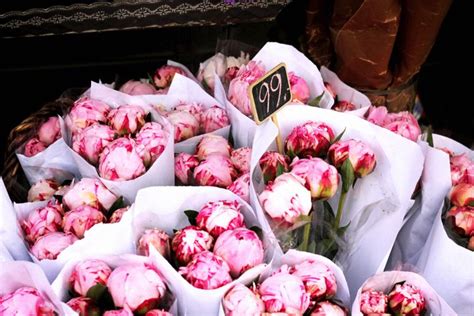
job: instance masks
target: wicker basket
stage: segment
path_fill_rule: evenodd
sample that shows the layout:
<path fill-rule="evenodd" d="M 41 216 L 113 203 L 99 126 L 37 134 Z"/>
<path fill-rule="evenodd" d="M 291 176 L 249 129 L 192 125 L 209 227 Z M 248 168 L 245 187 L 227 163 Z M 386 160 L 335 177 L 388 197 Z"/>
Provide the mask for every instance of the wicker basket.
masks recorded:
<path fill-rule="evenodd" d="M 3 180 L 11 199 L 16 202 L 25 202 L 27 199 L 27 193 L 30 186 L 18 160 L 16 154 L 16 150 L 22 146 L 26 142 L 35 135 L 39 127 L 44 122 L 51 116 L 59 115 L 63 115 L 67 113 L 76 99 L 84 92 L 85 88 L 76 88 L 65 91 L 57 100 L 45 104 L 41 109 L 34 113 L 24 120 L 9 133 L 7 146 L 2 174 Z"/>

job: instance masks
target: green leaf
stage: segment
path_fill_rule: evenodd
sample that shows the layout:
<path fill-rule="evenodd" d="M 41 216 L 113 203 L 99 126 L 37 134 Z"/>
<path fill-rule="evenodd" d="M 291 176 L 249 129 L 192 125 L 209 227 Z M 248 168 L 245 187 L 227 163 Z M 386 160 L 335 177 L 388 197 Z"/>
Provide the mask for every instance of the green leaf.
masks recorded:
<path fill-rule="evenodd" d="M 118 209 L 125 207 L 127 205 L 125 205 L 123 197 L 121 196 L 114 202 L 108 211 L 108 214 L 112 214 Z"/>
<path fill-rule="evenodd" d="M 268 174 L 264 173 L 263 176 L 265 185 L 266 183 L 267 185 L 269 181 L 273 180 Z"/>
<path fill-rule="evenodd" d="M 197 224 L 196 219 L 196 218 L 198 215 L 200 213 L 194 210 L 186 210 L 184 212 L 187 217 L 190 224 L 195 226 Z"/>
<path fill-rule="evenodd" d="M 296 157 L 296 154 L 292 151 L 294 150 L 288 150 L 286 153 L 287 155 L 290 159 L 291 160 Z"/>
<path fill-rule="evenodd" d="M 86 296 L 95 302 L 99 302 L 102 297 L 107 290 L 107 286 L 101 284 L 97 284 L 88 289 Z"/>
<path fill-rule="evenodd" d="M 337 236 L 342 237 L 347 230 L 350 224 L 350 221 L 346 226 L 340 227 L 338 228 L 336 232 Z"/>
<path fill-rule="evenodd" d="M 430 147 L 434 147 L 433 134 L 432 127 L 430 124 L 427 128 L 426 132 L 427 134 L 427 141 Z"/>
<path fill-rule="evenodd" d="M 284 173 L 285 171 L 284 166 L 282 164 L 278 164 L 277 167 L 276 173 L 276 177 L 277 177 Z"/>
<path fill-rule="evenodd" d="M 154 81 L 152 77 L 148 72 L 147 74 L 147 78 L 149 83 L 154 85 Z"/>
<path fill-rule="evenodd" d="M 338 134 L 332 142 L 332 144 L 333 144 L 339 141 L 342 137 L 346 130 L 346 128 L 344 128 L 344 130 L 339 134 Z"/>
<path fill-rule="evenodd" d="M 342 187 L 343 192 L 348 192 L 355 180 L 355 177 L 354 170 L 350 161 L 348 157 L 344 162 L 341 167 L 341 175 L 343 184 Z"/>
<path fill-rule="evenodd" d="M 322 98 L 324 95 L 325 91 L 322 91 L 324 92 L 320 95 L 316 97 L 308 102 L 308 105 L 316 107 L 319 107 L 320 106 L 320 102 Z"/>
<path fill-rule="evenodd" d="M 255 232 L 261 241 L 262 239 L 263 241 L 263 232 L 261 228 L 257 226 L 253 226 L 249 228 L 251 230 Z"/>

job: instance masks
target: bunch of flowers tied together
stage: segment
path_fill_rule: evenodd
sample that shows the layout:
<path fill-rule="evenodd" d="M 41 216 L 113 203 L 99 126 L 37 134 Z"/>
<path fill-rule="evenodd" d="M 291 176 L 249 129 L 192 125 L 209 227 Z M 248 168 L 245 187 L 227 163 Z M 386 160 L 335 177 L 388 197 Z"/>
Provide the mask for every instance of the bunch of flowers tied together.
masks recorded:
<path fill-rule="evenodd" d="M 425 298 L 419 288 L 406 282 L 402 282 L 396 284 L 388 294 L 370 289 L 366 290 L 361 294 L 360 301 L 360 311 L 365 315 L 401 315 L 412 316 L 421 315 L 425 312 L 426 306 Z"/>
<path fill-rule="evenodd" d="M 337 284 L 335 274 L 324 264 L 314 260 L 307 260 L 292 266 L 284 265 L 276 272 L 259 284 L 250 288 L 237 284 L 224 296 L 223 305 L 226 315 L 230 316 L 243 315 L 260 315 L 265 313 L 286 313 L 286 315 L 322 315 L 342 316 L 347 315 L 347 310 L 332 300 L 336 294 L 337 290 Z"/>
<path fill-rule="evenodd" d="M 27 241 L 31 247 L 30 249 L 33 255 L 39 260 L 47 259 L 54 260 L 65 249 L 79 239 L 83 238 L 86 231 L 95 225 L 102 222 L 114 223 L 119 222 L 128 208 L 122 208 L 115 210 L 110 210 L 118 198 L 111 192 L 97 179 L 84 178 L 78 182 L 65 187 L 55 192 L 55 196 L 61 196 L 62 202 L 54 198 L 49 201 L 46 206 L 35 209 L 20 223 Z"/>
<path fill-rule="evenodd" d="M 167 145 L 169 133 L 165 127 L 156 122 L 146 122 L 148 112 L 142 107 L 134 105 L 124 105 L 114 109 L 110 108 L 106 103 L 86 97 L 82 97 L 76 101 L 66 119 L 68 125 L 72 132 L 72 148 L 87 161 L 98 168 L 99 174 L 103 179 L 122 181 L 134 179 L 142 175 L 159 157 Z"/>
<path fill-rule="evenodd" d="M 53 305 L 42 297 L 40 293 L 37 289 L 30 287 L 21 287 L 10 293 L 0 296 L 0 315 L 33 315 L 52 316 L 57 314 Z"/>
<path fill-rule="evenodd" d="M 179 267 L 179 273 L 192 285 L 197 288 L 209 290 L 221 287 L 235 279 L 248 270 L 262 263 L 264 259 L 263 245 L 258 235 L 252 230 L 246 228 L 243 214 L 240 211 L 240 206 L 237 201 L 222 200 L 206 203 L 196 215 L 190 219 L 192 225 L 183 228 L 177 231 L 171 239 L 164 231 L 154 228 L 145 230 L 138 242 L 137 252 L 142 255 L 149 255 L 149 247 L 154 247 L 160 254 Z"/>
<path fill-rule="evenodd" d="M 75 297 L 71 298 L 66 304 L 80 315 L 131 316 L 135 313 L 147 316 L 171 316 L 172 314 L 162 309 L 167 309 L 171 298 L 168 288 L 158 272 L 152 265 L 141 263 L 126 264 L 112 269 L 105 261 L 94 259 L 87 259 L 76 264 L 69 278 L 70 291 Z M 110 303 L 110 296 L 113 304 Z"/>

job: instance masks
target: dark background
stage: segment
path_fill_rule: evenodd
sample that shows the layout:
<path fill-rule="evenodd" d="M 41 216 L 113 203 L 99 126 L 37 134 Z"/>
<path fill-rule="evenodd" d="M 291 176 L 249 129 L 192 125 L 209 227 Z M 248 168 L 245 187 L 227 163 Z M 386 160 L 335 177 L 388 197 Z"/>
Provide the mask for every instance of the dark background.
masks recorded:
<path fill-rule="evenodd" d="M 304 9 L 307 1 L 294 1 L 283 10 L 275 21 L 258 23 L 247 23 L 225 26 L 180 27 L 161 29 L 154 29 L 26 38 L 0 39 L 0 69 L 2 104 L 3 112 L 0 117 L 0 165 L 3 166 L 3 156 L 9 131 L 46 102 L 56 99 L 62 92 L 71 87 L 87 87 L 91 80 L 107 82 L 143 77 L 171 59 L 187 65 L 193 72 L 197 70 L 199 63 L 214 54 L 217 39 L 236 39 L 258 47 L 271 39 L 297 46 L 304 30 Z M 471 147 L 473 140 L 473 121 L 471 100 L 468 95 L 471 60 L 467 53 L 469 49 L 463 36 L 471 37 L 472 28 L 466 24 L 467 1 L 454 1 L 440 32 L 438 39 L 418 78 L 419 94 L 425 110 L 424 123 L 431 123 L 435 131 L 452 137 Z M 1 4 L 0 13 L 13 9 L 25 9 L 31 7 L 31 3 L 10 1 Z M 69 3 L 62 1 L 38 1 L 34 6 Z"/>

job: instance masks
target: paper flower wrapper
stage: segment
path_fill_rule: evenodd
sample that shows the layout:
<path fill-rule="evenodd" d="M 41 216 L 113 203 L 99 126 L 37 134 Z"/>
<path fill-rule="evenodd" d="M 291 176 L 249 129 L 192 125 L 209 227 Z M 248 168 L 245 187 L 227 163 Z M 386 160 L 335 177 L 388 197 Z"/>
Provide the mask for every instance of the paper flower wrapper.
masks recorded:
<path fill-rule="evenodd" d="M 367 279 L 357 292 L 357 294 L 352 307 L 352 315 L 363 315 L 360 310 L 360 297 L 362 292 L 366 290 L 373 289 L 377 291 L 381 291 L 387 294 L 390 292 L 395 284 L 404 281 L 417 287 L 420 289 L 425 299 L 427 312 L 426 315 L 441 316 L 453 316 L 457 314 L 454 311 L 446 302 L 430 285 L 422 276 L 414 272 L 400 271 L 387 271 L 375 275 Z"/>
<path fill-rule="evenodd" d="M 231 192 L 223 189 L 212 187 L 152 187 L 141 190 L 136 199 L 134 219 L 133 218 L 134 241 L 138 240 L 144 230 L 148 228 L 159 228 L 172 237 L 174 229 L 179 229 L 189 225 L 189 221 L 184 213 L 185 210 L 198 210 L 209 201 L 228 200 L 237 200 L 241 206 L 241 211 L 244 216 L 246 227 L 259 226 L 263 232 L 263 244 L 265 252 L 264 262 L 270 262 L 273 257 L 275 244 L 266 233 L 271 229 L 266 222 L 260 222 L 249 205 Z M 173 266 L 151 246 L 150 254 L 157 266 L 166 276 L 176 296 L 184 299 L 178 301 L 179 315 L 217 315 L 221 301 L 226 292 L 236 283 L 248 284 L 260 275 L 267 264 L 261 264 L 245 272 L 237 279 L 219 288 L 211 290 L 206 290 L 195 288 L 178 273 Z"/>
<path fill-rule="evenodd" d="M 352 115 L 324 109 L 296 105 L 283 108 L 277 115 L 283 142 L 295 126 L 302 124 L 308 121 L 324 122 L 334 129 L 336 136 L 346 129 L 342 139 L 353 138 L 364 142 L 370 146 L 376 155 L 377 165 L 371 174 L 358 181 L 348 194 L 340 226 L 350 224 L 345 234 L 346 247 L 340 251 L 335 261 L 342 267 L 352 295 L 368 277 L 383 270 L 398 232 L 402 226 L 404 217 L 413 204 L 411 197 L 423 169 L 423 154 L 417 144 Z M 253 146 L 251 165 L 251 181 L 250 198 L 258 216 L 265 216 L 258 200 L 258 194 L 264 190 L 263 176 L 257 162 L 266 150 L 277 150 L 274 141 L 279 131 L 270 120 L 258 127 Z M 340 190 L 329 202 L 335 211 L 340 194 Z"/>
<path fill-rule="evenodd" d="M 191 71 L 184 65 L 175 61 L 171 60 L 167 60 L 167 65 L 181 68 L 185 73 L 188 78 L 200 85 L 200 83 L 199 81 Z"/>
<path fill-rule="evenodd" d="M 143 107 L 146 111 L 151 113 L 152 121 L 160 123 L 168 133 L 169 137 L 166 147 L 162 153 L 144 174 L 134 179 L 126 181 L 114 181 L 105 179 L 100 177 L 95 166 L 92 165 L 69 147 L 69 149 L 78 167 L 80 173 L 82 177 L 99 178 L 109 190 L 118 196 L 123 196 L 127 202 L 132 203 L 139 189 L 150 186 L 157 185 L 174 185 L 174 160 L 173 137 L 173 128 L 169 122 L 154 111 L 150 105 L 140 96 L 131 96 L 109 88 L 101 84 L 91 82 L 91 98 L 103 101 L 113 108 L 116 108 L 122 105 L 131 104 Z"/>
<path fill-rule="evenodd" d="M 5 262 L 12 261 L 14 260 L 12 256 L 10 254 L 8 250 L 1 240 L 0 241 L 0 263 Z"/>

